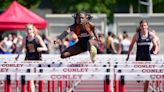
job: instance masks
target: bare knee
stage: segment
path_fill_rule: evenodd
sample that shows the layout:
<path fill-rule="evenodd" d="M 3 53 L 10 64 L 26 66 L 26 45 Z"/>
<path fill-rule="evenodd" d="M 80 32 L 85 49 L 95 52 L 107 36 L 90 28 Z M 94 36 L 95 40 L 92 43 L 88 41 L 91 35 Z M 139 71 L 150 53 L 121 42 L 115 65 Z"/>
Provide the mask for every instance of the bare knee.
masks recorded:
<path fill-rule="evenodd" d="M 63 59 L 69 57 L 71 55 L 69 53 L 65 52 L 66 53 L 62 53 L 60 57 Z"/>
<path fill-rule="evenodd" d="M 63 59 L 67 57 L 63 54 L 62 53 L 60 57 Z"/>

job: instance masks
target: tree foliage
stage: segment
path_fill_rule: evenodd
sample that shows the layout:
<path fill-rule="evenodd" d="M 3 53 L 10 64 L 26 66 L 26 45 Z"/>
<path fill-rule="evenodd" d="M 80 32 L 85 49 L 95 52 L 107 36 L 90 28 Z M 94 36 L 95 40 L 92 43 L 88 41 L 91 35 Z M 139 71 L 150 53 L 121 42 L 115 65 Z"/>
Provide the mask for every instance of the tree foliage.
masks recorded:
<path fill-rule="evenodd" d="M 129 6 L 131 3 L 133 5 L 133 9 L 134 13 L 138 13 L 143 11 L 141 10 L 145 11 L 143 8 L 147 7 L 143 5 L 139 5 L 139 0 L 116 0 L 117 4 L 116 2 L 116 5 L 122 5 Z M 164 6 L 164 0 L 152 0 L 153 4 L 153 12 L 156 13 L 164 13 L 164 8 L 163 10 Z M 147 0 L 140 0 L 143 1 L 149 1 Z M 140 6 L 140 10 L 139 8 Z"/>
<path fill-rule="evenodd" d="M 27 8 L 38 8 L 39 4 L 40 4 L 40 0 L 15 0 L 18 2 Z M 14 0 L 0 0 L 0 8 L 4 10 L 5 9 L 11 4 Z"/>
<path fill-rule="evenodd" d="M 48 3 L 54 13 L 72 13 L 77 12 L 81 10 L 84 10 L 90 13 L 106 13 L 108 16 L 108 18 L 112 19 L 112 8 L 113 6 L 116 2 L 116 0 L 49 0 L 49 2 Z"/>
<path fill-rule="evenodd" d="M 153 9 L 154 13 L 164 13 L 164 0 L 153 0 Z"/>
<path fill-rule="evenodd" d="M 90 13 L 106 13 L 108 17 L 108 22 L 112 22 L 113 17 L 113 13 L 115 13 L 115 8 L 118 7 L 119 7 L 118 10 L 120 9 L 120 6 L 125 7 L 130 7 L 131 4 L 133 7 L 133 12 L 136 13 L 140 12 L 139 8 L 139 0 L 17 0 L 17 2 L 18 2 L 27 8 L 32 9 L 38 8 L 40 3 L 43 1 L 47 3 L 47 8 L 50 8 L 53 12 L 54 13 L 73 13 L 77 12 L 81 10 L 84 10 Z M 156 13 L 163 13 L 164 11 L 164 0 L 153 0 L 153 11 Z M 3 10 L 7 8 L 13 1 L 14 0 L 0 0 L 0 8 Z M 141 5 L 140 7 L 142 8 Z"/>

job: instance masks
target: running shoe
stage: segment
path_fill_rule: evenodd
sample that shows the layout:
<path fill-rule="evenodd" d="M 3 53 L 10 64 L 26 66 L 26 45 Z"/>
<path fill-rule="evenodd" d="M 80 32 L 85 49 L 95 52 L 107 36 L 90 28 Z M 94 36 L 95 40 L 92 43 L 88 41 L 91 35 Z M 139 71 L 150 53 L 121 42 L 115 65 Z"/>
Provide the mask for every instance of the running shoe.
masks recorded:
<path fill-rule="evenodd" d="M 97 48 L 96 47 L 92 45 L 90 49 L 90 57 L 93 64 L 95 61 L 97 52 Z"/>

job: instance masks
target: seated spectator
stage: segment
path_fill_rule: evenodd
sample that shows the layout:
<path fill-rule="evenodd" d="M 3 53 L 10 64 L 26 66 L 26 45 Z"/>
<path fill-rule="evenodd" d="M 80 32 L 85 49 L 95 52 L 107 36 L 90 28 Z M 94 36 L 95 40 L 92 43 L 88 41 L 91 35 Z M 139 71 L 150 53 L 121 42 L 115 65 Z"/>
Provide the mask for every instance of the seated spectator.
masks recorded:
<path fill-rule="evenodd" d="M 1 52 L 0 50 L 1 54 L 12 54 L 13 50 L 13 40 L 12 42 L 13 39 L 11 34 L 8 35 L 8 36 L 3 39 L 0 43 L 0 48 Z"/>

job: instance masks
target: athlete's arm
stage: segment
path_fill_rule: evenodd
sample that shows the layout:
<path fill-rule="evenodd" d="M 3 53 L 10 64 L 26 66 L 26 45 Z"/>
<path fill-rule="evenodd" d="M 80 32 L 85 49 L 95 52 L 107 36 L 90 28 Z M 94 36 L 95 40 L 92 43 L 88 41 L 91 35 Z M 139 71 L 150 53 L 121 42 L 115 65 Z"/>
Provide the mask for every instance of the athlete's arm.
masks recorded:
<path fill-rule="evenodd" d="M 155 36 L 155 33 L 154 35 L 151 31 L 150 34 L 152 37 L 152 41 L 154 48 L 155 46 L 155 51 L 154 49 L 153 54 L 158 54 L 159 47 L 157 45 L 157 40 Z"/>
<path fill-rule="evenodd" d="M 19 56 L 23 49 L 25 45 L 26 41 L 25 37 L 22 41 L 22 44 L 20 48 L 18 48 L 18 54 L 16 58 L 14 59 L 17 60 L 18 60 Z"/>
<path fill-rule="evenodd" d="M 38 35 L 37 34 L 36 38 L 39 43 L 41 46 L 42 47 L 37 47 L 37 51 L 39 52 L 43 51 L 47 51 L 48 49 L 45 44 L 42 38 Z"/>
<path fill-rule="evenodd" d="M 93 33 L 93 34 L 98 42 L 99 40 L 100 42 L 100 40 L 98 36 L 98 35 L 95 30 L 95 24 L 91 22 L 89 22 L 91 25 L 91 29 Z"/>
<path fill-rule="evenodd" d="M 129 60 L 129 56 L 132 50 L 134 45 L 138 38 L 138 34 L 137 33 L 134 35 L 129 48 L 128 53 L 126 60 L 127 62 Z"/>
<path fill-rule="evenodd" d="M 62 40 L 63 39 L 71 32 L 70 29 L 70 27 L 68 27 L 65 31 L 58 36 L 58 39 Z"/>
<path fill-rule="evenodd" d="M 54 44 L 57 44 L 55 43 L 60 44 L 61 44 L 61 41 L 71 32 L 70 27 L 72 26 L 70 26 L 58 36 L 56 40 L 54 40 Z"/>
<path fill-rule="evenodd" d="M 158 54 L 160 50 L 160 41 L 158 36 L 156 36 L 158 49 Z"/>

